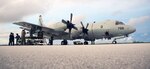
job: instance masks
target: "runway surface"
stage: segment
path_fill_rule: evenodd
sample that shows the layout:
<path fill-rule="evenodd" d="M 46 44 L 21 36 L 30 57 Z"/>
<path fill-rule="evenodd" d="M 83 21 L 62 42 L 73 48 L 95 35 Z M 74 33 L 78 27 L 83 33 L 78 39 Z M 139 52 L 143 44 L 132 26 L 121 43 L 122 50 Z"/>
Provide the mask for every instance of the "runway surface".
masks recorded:
<path fill-rule="evenodd" d="M 0 69 L 150 69 L 150 43 L 145 43 L 147 44 L 112 44 L 94 45 L 89 45 L 85 46 L 83 45 L 79 45 L 73 46 L 75 45 L 61 46 L 18 46 L 0 46 Z"/>

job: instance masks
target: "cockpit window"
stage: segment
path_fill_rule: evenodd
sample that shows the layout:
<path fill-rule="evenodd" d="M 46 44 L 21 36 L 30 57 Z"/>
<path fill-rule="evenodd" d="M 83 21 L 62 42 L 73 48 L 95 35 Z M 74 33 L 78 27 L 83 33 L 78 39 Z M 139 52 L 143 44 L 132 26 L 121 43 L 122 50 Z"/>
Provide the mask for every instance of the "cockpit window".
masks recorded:
<path fill-rule="evenodd" d="M 116 21 L 116 25 L 126 25 L 122 22 Z"/>

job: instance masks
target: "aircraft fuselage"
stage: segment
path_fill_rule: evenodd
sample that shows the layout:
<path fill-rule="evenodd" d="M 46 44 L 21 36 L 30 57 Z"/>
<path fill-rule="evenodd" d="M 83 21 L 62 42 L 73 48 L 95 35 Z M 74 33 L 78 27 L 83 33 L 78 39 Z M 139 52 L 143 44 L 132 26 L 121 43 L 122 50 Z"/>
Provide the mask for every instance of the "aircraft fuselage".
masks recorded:
<path fill-rule="evenodd" d="M 79 39 L 92 40 L 106 38 L 111 39 L 113 37 L 120 36 L 124 36 L 132 33 L 135 32 L 135 28 L 132 27 L 128 25 L 122 24 L 122 22 L 119 24 L 117 24 L 115 23 L 119 21 L 112 20 L 108 20 L 104 22 L 92 23 L 90 23 L 87 29 L 88 29 L 88 34 L 84 35 L 82 32 L 82 27 L 81 25 L 77 25 L 78 30 L 72 29 L 71 37 L 72 37 L 71 39 Z M 60 23 L 54 25 L 58 25 L 54 27 L 57 27 L 57 30 L 65 30 L 66 28 L 66 26 L 62 23 L 58 24 Z M 69 35 L 65 35 L 61 36 L 55 37 L 55 39 L 70 39 L 68 36 Z M 66 31 L 67 33 L 67 30 Z"/>

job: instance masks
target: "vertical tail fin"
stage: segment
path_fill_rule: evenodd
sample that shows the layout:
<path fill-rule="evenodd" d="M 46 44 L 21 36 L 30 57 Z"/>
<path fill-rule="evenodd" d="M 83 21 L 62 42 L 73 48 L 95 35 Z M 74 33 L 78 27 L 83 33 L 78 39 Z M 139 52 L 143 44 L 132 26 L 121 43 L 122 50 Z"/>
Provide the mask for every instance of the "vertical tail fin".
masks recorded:
<path fill-rule="evenodd" d="M 41 16 L 40 14 L 39 18 L 39 22 L 40 26 L 43 26 L 42 14 Z"/>

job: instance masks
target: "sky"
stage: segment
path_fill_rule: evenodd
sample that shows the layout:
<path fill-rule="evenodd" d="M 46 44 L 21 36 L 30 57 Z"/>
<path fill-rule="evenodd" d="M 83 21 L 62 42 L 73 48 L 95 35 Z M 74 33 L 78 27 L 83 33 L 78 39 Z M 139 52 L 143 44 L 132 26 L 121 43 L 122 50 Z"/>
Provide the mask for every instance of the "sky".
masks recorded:
<path fill-rule="evenodd" d="M 0 44 L 8 43 L 8 37 L 10 32 L 19 33 L 20 33 L 20 31 L 19 26 L 13 25 L 12 23 L 19 21 L 23 21 L 30 22 L 34 24 L 38 24 L 38 16 L 41 15 L 43 16 L 43 21 L 45 26 L 48 26 L 54 23 L 59 22 L 63 19 L 69 19 L 70 13 L 72 13 L 74 14 L 73 23 L 77 24 L 81 21 L 83 21 L 85 23 L 91 23 L 95 21 L 98 22 L 103 21 L 109 19 L 118 20 L 123 22 L 126 24 L 131 25 L 136 28 L 136 32 L 130 35 L 129 40 L 139 41 L 150 42 L 150 0 L 29 0 L 0 0 Z"/>

